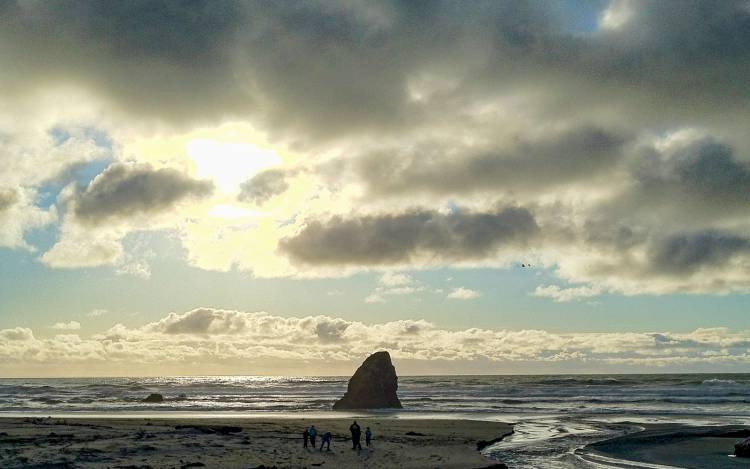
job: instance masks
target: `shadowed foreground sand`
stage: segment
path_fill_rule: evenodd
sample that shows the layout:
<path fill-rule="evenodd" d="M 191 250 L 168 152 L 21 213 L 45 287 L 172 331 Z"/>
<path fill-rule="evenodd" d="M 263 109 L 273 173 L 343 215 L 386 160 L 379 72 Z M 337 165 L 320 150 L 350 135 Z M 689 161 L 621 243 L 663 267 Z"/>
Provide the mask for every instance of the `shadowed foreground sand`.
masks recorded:
<path fill-rule="evenodd" d="M 407 420 L 367 418 L 357 419 L 363 429 L 370 425 L 374 434 L 373 448 L 357 452 L 351 450 L 351 442 L 346 440 L 351 419 L 280 419 L 268 418 L 246 419 L 115 419 L 0 418 L 0 468 L 52 467 L 173 468 L 204 467 L 239 468 L 269 467 L 378 468 L 410 467 L 415 468 L 466 468 L 491 466 L 494 462 L 483 457 L 477 450 L 477 442 L 496 439 L 511 431 L 511 426 L 503 423 L 453 420 Z M 330 430 L 334 436 L 330 453 L 302 449 L 301 432 L 311 424 L 315 424 L 320 434 Z"/>

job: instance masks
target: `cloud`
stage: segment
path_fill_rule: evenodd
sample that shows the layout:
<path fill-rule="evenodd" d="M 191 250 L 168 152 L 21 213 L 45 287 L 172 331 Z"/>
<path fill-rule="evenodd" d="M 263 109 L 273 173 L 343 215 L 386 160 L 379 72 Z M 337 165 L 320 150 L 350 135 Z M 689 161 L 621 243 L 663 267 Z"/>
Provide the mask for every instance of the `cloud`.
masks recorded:
<path fill-rule="evenodd" d="M 311 221 L 296 236 L 283 240 L 280 244 L 281 250 L 300 262 L 310 264 L 339 265 L 356 264 L 385 265 L 413 261 L 423 258 L 438 258 L 445 261 L 483 258 L 505 246 L 521 247 L 527 244 L 539 231 L 532 213 L 523 208 L 509 207 L 486 213 L 459 212 L 448 214 L 425 210 L 415 210 L 400 214 L 358 217 L 347 219 L 336 217 L 326 221 Z"/>
<path fill-rule="evenodd" d="M 421 284 L 408 274 L 388 271 L 382 274 L 378 281 L 379 285 L 365 299 L 365 303 L 382 303 L 386 301 L 385 297 L 397 295 L 409 295 L 426 290 Z"/>
<path fill-rule="evenodd" d="M 477 298 L 480 296 L 480 293 L 477 291 L 469 289 L 462 287 L 457 287 L 452 290 L 446 297 L 450 299 L 465 300 L 469 300 Z"/>
<path fill-rule="evenodd" d="M 4 340 L 11 341 L 29 341 L 34 340 L 33 333 L 31 329 L 19 327 L 16 327 L 11 329 L 6 329 L 0 330 L 0 335 Z"/>
<path fill-rule="evenodd" d="M 108 314 L 110 312 L 109 311 L 105 309 L 97 308 L 98 309 L 94 309 L 85 315 L 89 318 L 94 318 L 101 317 Z"/>
<path fill-rule="evenodd" d="M 738 158 L 737 149 L 723 142 L 689 129 L 685 129 L 655 140 L 630 157 L 629 174 L 624 176 L 626 183 L 621 191 L 595 208 L 590 217 L 605 220 L 607 224 L 615 221 L 632 225 L 649 223 L 652 218 L 656 217 L 676 228 L 687 230 L 746 219 L 750 213 L 750 164 Z"/>
<path fill-rule="evenodd" d="M 170 208 L 181 200 L 192 197 L 198 198 L 205 197 L 211 194 L 213 187 L 210 182 L 194 180 L 173 169 L 156 169 L 146 166 L 136 166 L 117 163 L 110 166 L 90 183 L 86 190 L 76 195 L 74 202 L 74 214 L 82 223 L 95 225 L 109 220 L 159 212 Z"/>
<path fill-rule="evenodd" d="M 67 330 L 78 330 L 81 328 L 81 324 L 79 322 L 75 321 L 71 321 L 67 322 L 60 322 L 56 323 L 52 326 L 50 326 L 54 329 L 59 330 L 69 331 Z"/>
<path fill-rule="evenodd" d="M 121 243 L 122 234 L 118 232 L 108 232 L 90 233 L 85 228 L 75 225 L 64 225 L 62 234 L 59 240 L 47 251 L 40 258 L 41 262 L 50 267 L 57 268 L 82 268 L 116 264 L 123 259 L 124 253 Z"/>
<path fill-rule="evenodd" d="M 155 364 L 164 368 L 183 365 L 182 369 L 205 370 L 211 367 L 237 371 L 255 363 L 273 364 L 279 373 L 301 359 L 309 370 L 325 373 L 333 363 L 342 361 L 354 365 L 373 350 L 388 349 L 398 363 L 418 362 L 438 364 L 446 361 L 461 364 L 480 363 L 488 370 L 531 364 L 547 364 L 549 371 L 584 363 L 588 366 L 633 367 L 640 370 L 677 369 L 683 366 L 743 367 L 749 362 L 750 331 L 734 331 L 724 328 L 700 329 L 690 332 L 553 333 L 541 330 L 516 330 L 471 328 L 448 330 L 422 320 L 406 320 L 369 324 L 325 316 L 283 317 L 261 312 L 254 313 L 206 308 L 201 308 L 183 313 L 172 313 L 157 321 L 133 329 L 119 324 L 102 333 L 86 338 L 75 335 L 60 335 L 47 339 L 36 338 L 29 328 L 0 329 L 0 368 L 16 372 L 24 366 L 58 367 L 65 364 L 88 363 L 95 367 L 102 363 L 119 372 L 134 374 Z"/>
<path fill-rule="evenodd" d="M 25 190 L 18 188 L 0 188 L 0 227 L 0 247 L 19 248 L 33 251 L 33 246 L 29 245 L 24 238 L 28 231 L 45 226 L 53 222 L 56 217 L 56 213 L 53 209 L 45 210 L 35 207 L 32 204 L 33 191 Z M 0 174 L 0 184 L 2 180 L 2 174 Z"/>
<path fill-rule="evenodd" d="M 232 84 L 228 44 L 244 16 L 240 5 L 234 2 L 217 2 L 210 6 L 195 4 L 190 7 L 171 5 L 149 5 L 139 2 L 126 5 L 105 7 L 87 2 L 66 8 L 50 4 L 21 5 L 14 1 L 3 4 L 1 30 L 3 42 L 16 46 L 4 50 L 3 59 L 17 61 L 18 69 L 6 79 L 8 85 L 25 90 L 51 86 L 55 82 L 88 88 L 114 105 L 115 109 L 142 116 L 157 117 L 177 122 L 194 117 L 200 108 L 211 117 L 221 116 L 219 109 L 224 106 L 228 112 L 247 105 L 247 96 Z M 23 43 L 38 57 L 30 59 L 21 55 Z M 179 82 L 181 86 L 170 86 L 168 82 Z"/>
<path fill-rule="evenodd" d="M 152 250 L 131 242 L 127 251 L 123 244 L 124 239 L 137 237 L 139 232 L 175 229 L 179 223 L 184 222 L 197 203 L 210 196 L 214 190 L 211 182 L 192 179 L 182 172 L 171 168 L 154 169 L 150 164 L 112 163 L 92 180 L 85 189 L 78 189 L 72 184 L 67 185 L 57 198 L 67 211 L 59 228 L 59 236 L 54 245 L 39 258 L 45 265 L 56 268 L 81 268 L 108 265 L 114 266 L 117 272 L 146 278 L 150 276 L 149 258 L 153 257 Z"/>
<path fill-rule="evenodd" d="M 0 213 L 1 213 L 15 204 L 18 200 L 18 196 L 17 192 L 13 189 L 4 189 L 0 188 Z"/>
<path fill-rule="evenodd" d="M 708 232 L 674 236 L 667 238 L 654 246 L 651 258 L 653 267 L 657 272 L 680 276 L 688 276 L 703 268 L 720 267 L 728 263 L 737 256 L 741 256 L 746 259 L 750 259 L 750 239 L 722 233 Z"/>
<path fill-rule="evenodd" d="M 116 108 L 137 116 L 179 123 L 220 119 L 226 116 L 256 116 L 269 127 L 298 128 L 314 134 L 328 135 L 377 129 L 398 130 L 406 124 L 419 125 L 440 111 L 461 111 L 498 96 L 519 95 L 521 102 L 543 100 L 550 110 L 570 111 L 569 102 L 584 112 L 595 106 L 602 115 L 608 106 L 632 111 L 645 104 L 641 113 L 718 113 L 718 104 L 727 103 L 731 112 L 745 106 L 747 15 L 745 3 L 739 1 L 698 1 L 686 6 L 655 2 L 619 9 L 630 14 L 608 15 L 607 27 L 581 34 L 566 8 L 535 1 L 494 4 L 458 5 L 443 1 L 419 6 L 395 3 L 308 4 L 220 2 L 205 4 L 151 6 L 140 2 L 105 8 L 88 1 L 68 8 L 45 2 L 30 4 L 4 3 L 1 28 L 5 59 L 17 65 L 4 81 L 13 90 L 31 91 L 58 81 L 91 89 Z"/>
<path fill-rule="evenodd" d="M 244 331 L 248 323 L 244 320 L 245 316 L 240 313 L 231 311 L 219 311 L 206 308 L 196 309 L 184 314 L 170 313 L 167 317 L 156 323 L 151 324 L 147 326 L 149 330 L 155 331 L 166 334 L 236 334 Z"/>
<path fill-rule="evenodd" d="M 240 201 L 251 202 L 260 205 L 272 197 L 282 193 L 288 189 L 289 185 L 286 180 L 286 173 L 282 170 L 272 169 L 258 173 L 240 186 L 240 193 L 238 197 Z"/>
<path fill-rule="evenodd" d="M 0 7 L 0 84 L 6 92 L 0 119 L 0 246 L 34 250 L 29 232 L 52 224 L 60 239 L 40 259 L 51 268 L 82 268 L 108 264 L 118 271 L 147 277 L 150 266 L 121 243 L 136 231 L 168 230 L 179 233 L 187 264 L 206 269 L 247 271 L 258 277 L 337 276 L 376 269 L 419 269 L 439 266 L 500 268 L 531 257 L 566 281 L 609 293 L 750 292 L 746 240 L 750 227 L 750 153 L 749 12 L 745 0 L 717 2 L 600 2 L 586 6 L 588 15 L 601 21 L 581 27 L 579 8 L 545 2 L 451 3 L 249 3 L 226 1 L 180 5 L 129 2 L 116 5 L 5 2 Z M 280 166 L 248 180 L 239 195 L 243 201 L 264 205 L 258 212 L 237 210 L 237 193 L 224 194 L 191 177 L 195 162 L 186 155 L 186 145 L 201 139 L 256 148 L 263 139 L 281 159 Z M 310 168 L 304 178 L 290 177 L 298 167 Z M 102 163 L 110 166 L 92 180 Z"/>
<path fill-rule="evenodd" d="M 381 151 L 356 160 L 358 174 L 366 183 L 370 192 L 382 195 L 394 195 L 421 192 L 436 194 L 468 194 L 481 191 L 522 193 L 552 191 L 571 182 L 585 182 L 589 185 L 598 172 L 610 172 L 624 156 L 625 138 L 608 131 L 593 127 L 581 127 L 551 134 L 546 133 L 520 141 L 503 142 L 495 147 L 473 147 L 463 148 L 437 141 L 404 151 Z"/>
<path fill-rule="evenodd" d="M 386 301 L 381 294 L 377 293 L 378 292 L 374 292 L 365 297 L 364 301 L 369 304 L 382 303 Z"/>
<path fill-rule="evenodd" d="M 534 290 L 533 295 L 537 297 L 548 298 L 552 299 L 556 302 L 564 302 L 577 301 L 582 299 L 594 297 L 600 295 L 601 291 L 595 287 L 584 286 L 565 288 L 555 285 L 549 285 L 545 286 L 539 286 Z"/>
<path fill-rule="evenodd" d="M 382 285 L 389 287 L 396 287 L 403 286 L 415 283 L 414 279 L 410 275 L 403 273 L 389 272 L 384 273 L 380 278 L 379 281 Z"/>

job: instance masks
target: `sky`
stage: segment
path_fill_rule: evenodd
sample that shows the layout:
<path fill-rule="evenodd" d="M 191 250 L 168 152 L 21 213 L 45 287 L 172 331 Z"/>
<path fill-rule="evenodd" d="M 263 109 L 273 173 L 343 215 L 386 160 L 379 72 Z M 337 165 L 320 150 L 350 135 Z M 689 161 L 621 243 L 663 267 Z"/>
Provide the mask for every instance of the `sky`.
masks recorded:
<path fill-rule="evenodd" d="M 0 1 L 0 377 L 258 374 L 349 374 L 370 352 L 389 350 L 400 374 L 750 372 L 750 16 L 750 0 L 672 2 L 623 0 L 464 2 L 364 1 L 246 2 L 224 1 L 41 2 Z"/>

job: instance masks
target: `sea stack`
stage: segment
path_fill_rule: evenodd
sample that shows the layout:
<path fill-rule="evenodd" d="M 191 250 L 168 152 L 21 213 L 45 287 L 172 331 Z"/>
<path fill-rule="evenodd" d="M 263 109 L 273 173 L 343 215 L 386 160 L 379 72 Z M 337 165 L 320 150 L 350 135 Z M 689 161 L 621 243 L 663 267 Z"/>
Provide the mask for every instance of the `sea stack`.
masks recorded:
<path fill-rule="evenodd" d="M 370 355 L 356 371 L 349 381 L 345 395 L 332 406 L 334 410 L 362 409 L 403 408 L 397 396 L 398 380 L 395 369 L 391 361 L 388 351 L 381 351 Z"/>

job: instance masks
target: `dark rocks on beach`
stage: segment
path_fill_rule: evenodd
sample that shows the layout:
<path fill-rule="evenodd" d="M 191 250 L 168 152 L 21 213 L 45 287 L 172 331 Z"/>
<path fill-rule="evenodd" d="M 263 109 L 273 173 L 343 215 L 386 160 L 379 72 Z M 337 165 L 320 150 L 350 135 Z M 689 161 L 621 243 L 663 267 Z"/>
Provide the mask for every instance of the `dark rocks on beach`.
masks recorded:
<path fill-rule="evenodd" d="M 397 396 L 398 379 L 388 351 L 380 351 L 369 356 L 357 370 L 349 381 L 345 395 L 332 406 L 334 410 L 358 409 L 403 408 Z"/>
<path fill-rule="evenodd" d="M 739 443 L 735 444 L 734 455 L 737 457 L 750 458 L 750 438 L 748 438 L 743 441 Z"/>
<path fill-rule="evenodd" d="M 142 402 L 147 403 L 161 403 L 164 401 L 164 397 L 160 394 L 156 393 L 153 393 L 149 395 L 149 396 L 142 400 Z"/>

